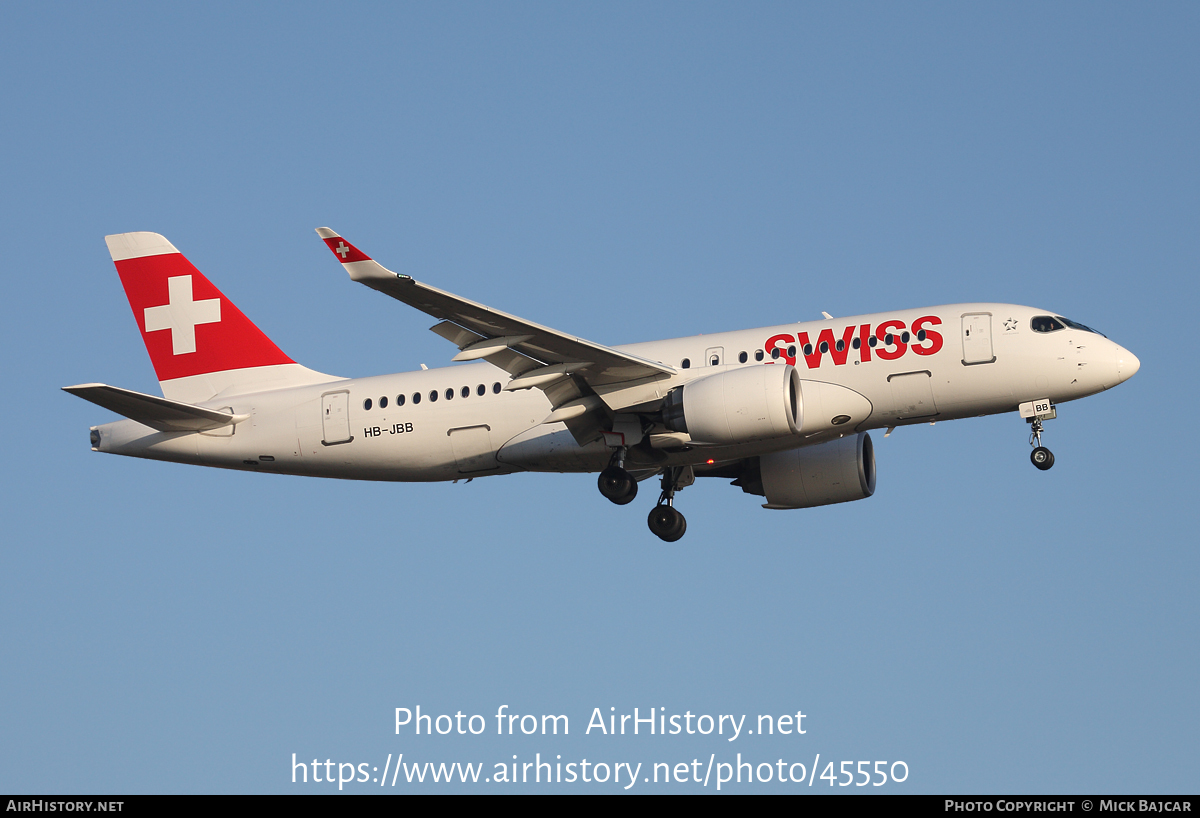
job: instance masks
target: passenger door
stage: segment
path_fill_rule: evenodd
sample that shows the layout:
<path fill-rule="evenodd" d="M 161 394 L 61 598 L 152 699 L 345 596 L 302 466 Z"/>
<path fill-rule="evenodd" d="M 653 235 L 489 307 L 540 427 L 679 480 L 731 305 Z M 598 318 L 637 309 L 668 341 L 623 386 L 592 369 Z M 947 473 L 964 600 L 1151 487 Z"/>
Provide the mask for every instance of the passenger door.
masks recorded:
<path fill-rule="evenodd" d="M 962 364 L 967 365 L 994 363 L 996 359 L 993 351 L 991 331 L 991 313 L 969 313 L 962 315 L 962 333 L 963 353 Z"/>
<path fill-rule="evenodd" d="M 349 394 L 347 390 L 322 394 L 322 409 L 323 445 L 332 445 L 349 442 L 353 439 L 351 433 L 348 413 L 349 399 Z"/>

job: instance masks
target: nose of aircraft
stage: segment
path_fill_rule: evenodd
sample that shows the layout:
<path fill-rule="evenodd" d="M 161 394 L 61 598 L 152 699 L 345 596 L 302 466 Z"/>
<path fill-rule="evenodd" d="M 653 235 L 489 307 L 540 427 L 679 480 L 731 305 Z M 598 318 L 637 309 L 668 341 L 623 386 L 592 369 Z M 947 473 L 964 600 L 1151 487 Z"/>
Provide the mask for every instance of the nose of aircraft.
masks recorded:
<path fill-rule="evenodd" d="M 1127 380 L 1137 373 L 1140 367 L 1140 361 L 1134 354 L 1118 345 L 1116 357 L 1118 382 L 1123 382 Z"/>

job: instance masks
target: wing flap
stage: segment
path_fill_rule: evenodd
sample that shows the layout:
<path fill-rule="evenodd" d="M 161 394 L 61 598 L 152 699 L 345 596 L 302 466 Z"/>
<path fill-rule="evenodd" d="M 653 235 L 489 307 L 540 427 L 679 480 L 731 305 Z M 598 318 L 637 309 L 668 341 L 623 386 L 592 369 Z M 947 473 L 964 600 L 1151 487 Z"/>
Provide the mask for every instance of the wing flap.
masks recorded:
<path fill-rule="evenodd" d="M 238 423 L 249 418 L 249 415 L 236 415 L 103 384 L 83 384 L 62 388 L 67 392 L 140 423 L 162 432 L 190 432 L 211 430 Z"/>

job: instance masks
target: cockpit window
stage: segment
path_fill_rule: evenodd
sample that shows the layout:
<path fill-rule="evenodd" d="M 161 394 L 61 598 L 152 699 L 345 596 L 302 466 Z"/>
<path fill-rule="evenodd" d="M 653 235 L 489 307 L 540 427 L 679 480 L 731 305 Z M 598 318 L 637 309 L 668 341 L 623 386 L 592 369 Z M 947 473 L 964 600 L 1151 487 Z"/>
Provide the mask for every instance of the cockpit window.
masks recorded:
<path fill-rule="evenodd" d="M 1031 329 L 1036 332 L 1047 333 L 1058 331 L 1068 327 L 1074 329 L 1098 334 L 1107 337 L 1101 333 L 1087 326 L 1061 316 L 1034 316 L 1030 322 Z"/>
<path fill-rule="evenodd" d="M 1030 324 L 1032 330 L 1036 332 L 1047 333 L 1057 331 L 1065 328 L 1064 325 L 1054 318 L 1049 316 L 1036 316 L 1031 319 Z"/>
<path fill-rule="evenodd" d="M 1087 326 L 1061 316 L 1056 317 L 1067 326 L 1074 329 L 1080 330 L 1102 335 L 1103 337 L 1107 337 L 1101 333 Z"/>

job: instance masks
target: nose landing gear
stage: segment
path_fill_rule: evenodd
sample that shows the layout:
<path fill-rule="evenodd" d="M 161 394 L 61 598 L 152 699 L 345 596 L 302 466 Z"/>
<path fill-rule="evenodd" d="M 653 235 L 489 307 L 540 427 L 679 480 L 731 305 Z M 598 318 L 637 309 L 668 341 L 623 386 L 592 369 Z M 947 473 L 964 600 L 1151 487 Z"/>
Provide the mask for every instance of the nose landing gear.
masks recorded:
<path fill-rule="evenodd" d="M 686 520 L 682 514 L 672 506 L 676 491 L 694 482 L 694 475 L 689 467 L 668 467 L 663 468 L 661 482 L 662 490 L 658 502 L 647 518 L 650 531 L 666 542 L 676 542 L 685 534 L 687 526 Z"/>
<path fill-rule="evenodd" d="M 1031 423 L 1031 430 L 1030 445 L 1034 447 L 1031 453 L 1031 463 L 1040 470 L 1048 470 L 1054 465 L 1055 459 L 1053 453 L 1047 448 L 1041 445 L 1041 435 L 1043 430 L 1042 421 L 1035 417 Z"/>
<path fill-rule="evenodd" d="M 1053 453 L 1047 448 L 1042 445 L 1041 437 L 1044 430 L 1043 421 L 1054 419 L 1056 415 L 1056 410 L 1050 399 L 1041 399 L 1020 404 L 1018 408 L 1021 416 L 1031 425 L 1030 445 L 1033 449 L 1030 458 L 1034 466 L 1040 470 L 1048 470 L 1054 465 L 1055 459 Z"/>

